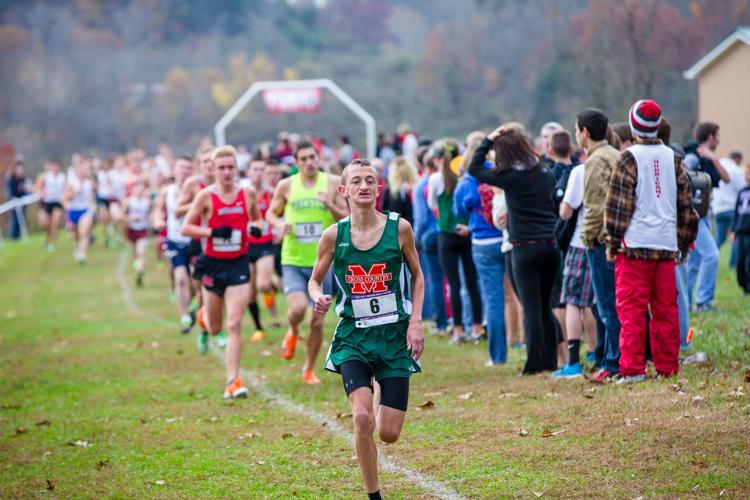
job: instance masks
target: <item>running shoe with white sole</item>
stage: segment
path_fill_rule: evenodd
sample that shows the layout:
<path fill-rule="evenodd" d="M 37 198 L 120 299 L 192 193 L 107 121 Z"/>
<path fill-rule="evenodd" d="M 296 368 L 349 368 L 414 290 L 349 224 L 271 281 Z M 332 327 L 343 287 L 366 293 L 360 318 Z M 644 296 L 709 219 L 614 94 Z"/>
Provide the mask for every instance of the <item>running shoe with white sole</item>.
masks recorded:
<path fill-rule="evenodd" d="M 255 343 L 261 342 L 265 340 L 267 335 L 265 331 L 259 329 L 255 331 L 254 332 L 250 338 L 250 342 Z"/>
<path fill-rule="evenodd" d="M 192 325 L 192 319 L 190 315 L 183 315 L 180 319 L 181 330 L 181 334 L 187 334 L 190 332 Z"/>
<path fill-rule="evenodd" d="M 643 382 L 645 379 L 645 375 L 641 374 L 640 375 L 626 376 L 621 376 L 615 381 L 616 385 L 633 384 Z"/>
<path fill-rule="evenodd" d="M 209 335 L 207 331 L 203 331 L 199 333 L 197 343 L 197 350 L 199 354 L 204 355 L 208 354 L 209 346 Z"/>
<path fill-rule="evenodd" d="M 227 344 L 227 336 L 225 332 L 224 331 L 220 331 L 216 336 L 216 342 L 217 346 L 221 349 L 225 349 Z"/>
<path fill-rule="evenodd" d="M 246 398 L 249 393 L 248 389 L 244 387 L 243 382 L 241 377 L 237 377 L 225 386 L 224 394 L 223 395 L 224 399 L 229 399 Z"/>

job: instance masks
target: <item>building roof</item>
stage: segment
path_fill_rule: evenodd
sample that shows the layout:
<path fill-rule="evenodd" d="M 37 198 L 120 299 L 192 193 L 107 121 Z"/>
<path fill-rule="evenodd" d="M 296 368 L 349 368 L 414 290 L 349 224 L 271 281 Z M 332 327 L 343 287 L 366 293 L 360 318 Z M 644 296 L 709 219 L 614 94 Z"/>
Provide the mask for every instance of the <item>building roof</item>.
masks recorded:
<path fill-rule="evenodd" d="M 687 79 L 693 79 L 701 73 L 710 65 L 728 50 L 733 47 L 736 43 L 741 42 L 750 46 L 750 26 L 740 26 L 729 36 L 713 49 L 696 62 L 696 63 L 683 73 L 683 77 Z"/>

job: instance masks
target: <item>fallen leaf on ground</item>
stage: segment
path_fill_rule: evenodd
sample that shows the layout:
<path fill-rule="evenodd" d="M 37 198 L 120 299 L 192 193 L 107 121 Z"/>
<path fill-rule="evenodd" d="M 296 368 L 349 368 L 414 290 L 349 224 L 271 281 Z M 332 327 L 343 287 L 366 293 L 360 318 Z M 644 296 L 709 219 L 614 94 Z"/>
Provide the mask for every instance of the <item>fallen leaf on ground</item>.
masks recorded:
<path fill-rule="evenodd" d="M 147 420 L 146 419 L 141 417 L 140 419 L 139 417 L 139 422 L 142 424 L 146 424 L 147 422 Z"/>
<path fill-rule="evenodd" d="M 707 464 L 703 462 L 693 460 L 695 461 L 691 461 L 691 465 L 697 468 L 706 468 L 707 466 Z"/>
<path fill-rule="evenodd" d="M 246 434 L 245 434 L 238 436 L 238 439 L 241 440 L 254 438 L 259 436 L 259 434 L 255 433 L 248 433 Z"/>
<path fill-rule="evenodd" d="M 81 440 L 77 440 L 75 441 L 70 441 L 65 444 L 67 444 L 71 446 L 82 447 L 90 447 L 94 445 L 86 441 Z"/>
<path fill-rule="evenodd" d="M 512 393 L 502 393 L 504 394 L 500 394 L 499 398 L 511 398 L 516 396 L 518 394 Z"/>
<path fill-rule="evenodd" d="M 264 465 L 266 462 L 262 460 L 260 460 L 255 463 L 259 465 Z"/>
<path fill-rule="evenodd" d="M 260 352 L 261 356 L 268 357 L 272 356 L 272 351 L 268 350 L 263 350 L 261 351 Z"/>
<path fill-rule="evenodd" d="M 737 389 L 731 391 L 725 394 L 728 396 L 736 398 L 740 398 L 744 396 L 744 391 L 743 393 L 742 387 L 737 387 Z"/>
<path fill-rule="evenodd" d="M 281 435 L 282 439 L 287 439 L 293 437 L 294 437 L 292 433 L 288 432 L 286 432 Z"/>
<path fill-rule="evenodd" d="M 545 394 L 545 398 L 546 397 L 554 398 L 559 397 L 559 393 L 553 392 L 549 392 Z"/>
<path fill-rule="evenodd" d="M 518 435 L 522 437 L 524 437 L 528 436 L 529 432 L 525 429 L 521 429 L 518 431 Z"/>
<path fill-rule="evenodd" d="M 35 423 L 36 426 L 50 426 L 51 424 L 52 423 L 48 420 L 44 419 Z"/>
<path fill-rule="evenodd" d="M 639 418 L 629 419 L 631 418 L 626 418 L 625 417 L 624 422 L 626 426 L 630 426 L 635 425 L 635 423 L 639 421 Z"/>
<path fill-rule="evenodd" d="M 155 483 L 154 484 L 161 486 L 166 484 L 166 481 L 164 480 L 157 480 L 153 482 Z"/>
<path fill-rule="evenodd" d="M 344 413 L 340 412 L 336 414 L 335 418 L 338 419 L 348 418 L 352 417 L 352 413 L 350 412 L 346 412 Z"/>
<path fill-rule="evenodd" d="M 435 392 L 429 392 L 424 394 L 425 397 L 431 397 L 443 395 L 446 393 L 443 391 L 437 391 Z"/>
<path fill-rule="evenodd" d="M 597 392 L 597 388 L 593 387 L 595 388 L 591 388 L 584 391 L 583 396 L 590 399 L 594 398 L 594 394 Z"/>
<path fill-rule="evenodd" d="M 156 349 L 160 347 L 160 346 L 159 342 L 154 341 L 150 344 L 152 348 Z"/>
<path fill-rule="evenodd" d="M 703 401 L 704 399 L 702 396 L 698 395 L 697 395 L 693 397 L 692 400 L 695 403 L 699 403 Z"/>
<path fill-rule="evenodd" d="M 16 435 L 20 435 L 25 434 L 29 432 L 28 429 L 23 427 L 18 427 L 20 428 L 16 428 L 15 433 Z"/>
<path fill-rule="evenodd" d="M 719 494 L 720 498 L 722 496 L 726 496 L 727 493 L 726 489 L 722 489 Z"/>
<path fill-rule="evenodd" d="M 48 478 L 46 481 L 46 489 L 49 491 L 54 491 L 55 486 L 54 485 Z"/>
<path fill-rule="evenodd" d="M 749 369 L 745 372 L 744 377 L 745 382 L 750 383 L 750 369 Z"/>
<path fill-rule="evenodd" d="M 0 405 L 0 408 L 5 410 L 12 409 L 20 409 L 21 407 L 21 405 L 16 403 L 2 403 L 4 404 Z"/>
<path fill-rule="evenodd" d="M 428 400 L 419 405 L 418 408 L 423 410 L 430 409 L 434 408 L 436 406 L 434 402 L 430 400 Z"/>
<path fill-rule="evenodd" d="M 557 436 L 565 432 L 565 430 L 564 429 L 557 431 L 554 432 L 549 429 L 544 429 L 541 436 L 544 438 Z"/>
<path fill-rule="evenodd" d="M 467 392 L 467 393 L 459 395 L 458 398 L 461 399 L 466 400 L 470 399 L 473 395 L 475 393 L 471 392 Z"/>
<path fill-rule="evenodd" d="M 540 492 L 532 491 L 533 495 L 538 498 L 543 496 L 546 493 L 544 492 Z"/>
<path fill-rule="evenodd" d="M 101 470 L 105 468 L 110 466 L 109 458 L 105 460 L 101 460 L 96 463 L 95 466 L 97 470 Z"/>

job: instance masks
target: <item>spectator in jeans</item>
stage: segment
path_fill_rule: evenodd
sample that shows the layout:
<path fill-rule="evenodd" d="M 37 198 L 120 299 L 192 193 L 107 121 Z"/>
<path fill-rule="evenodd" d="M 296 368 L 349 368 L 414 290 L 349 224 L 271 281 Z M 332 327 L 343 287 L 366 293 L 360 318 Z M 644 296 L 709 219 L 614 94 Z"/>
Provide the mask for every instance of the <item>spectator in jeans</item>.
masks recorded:
<path fill-rule="evenodd" d="M 688 263 L 688 289 L 691 303 L 695 304 L 695 312 L 704 312 L 712 309 L 717 279 L 719 260 L 719 250 L 710 229 L 710 214 L 700 219 L 698 234 L 693 252 L 691 252 Z M 731 178 L 714 153 L 720 142 L 719 125 L 709 122 L 704 122 L 696 125 L 694 132 L 695 140 L 685 146 L 685 165 L 695 165 L 697 170 L 708 173 L 714 188 L 718 187 L 721 180 L 730 184 Z M 693 292 L 697 282 L 697 290 L 693 301 Z"/>
<path fill-rule="evenodd" d="M 607 237 L 607 261 L 615 262 L 616 298 L 617 313 L 621 323 L 620 347 L 621 351 L 619 384 L 642 382 L 645 377 L 646 338 L 647 334 L 646 313 L 651 312 L 649 328 L 651 351 L 657 373 L 666 377 L 676 374 L 679 370 L 680 327 L 676 297 L 675 259 L 684 259 L 697 234 L 697 214 L 693 208 L 690 184 L 679 156 L 656 137 L 661 119 L 661 108 L 653 100 L 640 100 L 631 107 L 628 118 L 636 143 L 624 152 L 612 174 L 606 201 L 605 218 Z"/>
<path fill-rule="evenodd" d="M 491 187 L 487 185 L 481 185 L 477 179 L 467 173 L 458 185 L 454 194 L 454 211 L 459 217 L 468 219 L 468 224 L 472 239 L 472 255 L 479 277 L 479 283 L 487 320 L 489 359 L 487 366 L 504 363 L 507 361 L 507 349 L 505 333 L 504 296 L 503 286 L 499 284 L 503 278 L 505 270 L 504 258 L 501 248 L 503 240 L 502 233 L 492 225 L 491 200 L 494 194 Z M 484 137 L 482 132 L 473 132 L 467 139 L 467 148 L 463 156 L 463 162 L 465 166 Z M 491 162 L 486 162 L 485 168 L 491 168 Z"/>
<path fill-rule="evenodd" d="M 413 193 L 413 208 L 415 241 L 419 249 L 420 258 L 426 282 L 431 284 L 426 290 L 423 318 L 435 320 L 438 333 L 445 333 L 447 326 L 446 308 L 443 292 L 444 277 L 440 264 L 438 250 L 438 221 L 428 205 L 428 197 L 427 190 L 429 176 L 437 172 L 433 156 L 426 147 L 417 151 L 417 160 L 423 165 L 422 176 L 417 183 Z"/>
<path fill-rule="evenodd" d="M 20 198 L 30 193 L 30 186 L 25 174 L 24 164 L 20 161 L 16 161 L 8 172 L 6 183 L 6 188 L 8 199 Z M 10 239 L 16 240 L 21 237 L 21 220 L 19 219 L 18 210 L 14 209 L 11 212 Z M 23 217 L 25 217 L 25 207 L 21 207 L 20 211 Z"/>
<path fill-rule="evenodd" d="M 730 235 L 733 224 L 734 212 L 738 194 L 746 185 L 745 176 L 741 168 L 743 156 L 740 151 L 735 150 L 730 152 L 729 156 L 720 159 L 720 163 L 730 175 L 730 182 L 720 181 L 718 187 L 713 190 L 711 208 L 714 214 L 716 223 L 715 227 L 716 231 L 715 239 L 717 247 L 720 248 Z M 729 266 L 733 269 L 737 261 L 737 245 L 730 240 L 731 252 Z"/>
<path fill-rule="evenodd" d="M 734 216 L 734 224 L 732 229 L 735 234 L 738 250 L 737 277 L 738 283 L 746 295 L 750 294 L 750 187 L 744 187 L 738 194 Z M 750 185 L 750 168 L 745 169 L 745 179 Z"/>
<path fill-rule="evenodd" d="M 438 241 L 440 264 L 450 286 L 450 302 L 453 315 L 453 331 L 451 342 L 455 344 L 468 340 L 478 340 L 482 335 L 482 305 L 475 265 L 471 255 L 471 242 L 467 220 L 457 217 L 453 211 L 455 189 L 457 185 L 460 162 L 459 144 L 454 139 L 445 139 L 435 142 L 431 149 L 435 156 L 435 161 L 440 167 L 438 172 L 430 176 L 428 183 L 428 198 L 429 206 L 438 211 L 438 225 L 440 230 Z M 472 314 L 471 337 L 464 337 L 463 308 L 461 294 L 462 282 L 467 288 L 470 295 L 470 305 Z M 459 269 L 463 268 L 463 278 Z"/>
<path fill-rule="evenodd" d="M 477 148 L 471 160 L 469 173 L 479 181 L 504 189 L 508 208 L 508 225 L 510 240 L 513 245 L 511 256 L 515 285 L 524 310 L 524 329 L 527 340 L 527 359 L 522 373 L 527 374 L 557 370 L 557 331 L 559 327 L 550 307 L 550 299 L 555 278 L 560 265 L 560 255 L 554 232 L 556 219 L 554 193 L 555 180 L 551 172 L 538 158 L 528 140 L 517 130 L 500 127 L 485 138 Z M 491 148 L 495 151 L 495 166 L 488 170 L 485 165 L 486 156 Z"/>
<path fill-rule="evenodd" d="M 581 232 L 581 241 L 585 248 L 599 316 L 605 327 L 604 342 L 604 361 L 591 381 L 602 383 L 607 381 L 619 373 L 619 346 L 620 324 L 615 307 L 615 287 L 614 264 L 606 259 L 605 247 L 606 235 L 604 223 L 604 206 L 611 176 L 619 158 L 620 152 L 610 145 L 606 138 L 608 122 L 607 116 L 600 110 L 592 108 L 580 112 L 577 117 L 576 128 L 576 140 L 588 153 L 584 169 L 584 181 L 583 204 L 585 211 Z"/>

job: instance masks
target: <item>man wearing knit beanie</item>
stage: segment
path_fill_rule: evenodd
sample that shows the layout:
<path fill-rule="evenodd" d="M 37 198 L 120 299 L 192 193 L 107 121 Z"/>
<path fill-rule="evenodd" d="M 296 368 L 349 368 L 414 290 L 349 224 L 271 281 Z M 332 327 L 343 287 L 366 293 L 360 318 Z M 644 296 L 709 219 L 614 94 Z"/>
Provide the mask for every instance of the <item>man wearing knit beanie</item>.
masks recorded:
<path fill-rule="evenodd" d="M 683 261 L 697 235 L 698 217 L 693 208 L 690 185 L 679 156 L 656 138 L 661 118 L 661 108 L 654 100 L 639 100 L 629 110 L 629 123 L 636 143 L 624 151 L 611 178 L 605 209 L 608 259 L 615 261 L 616 310 L 621 323 L 620 342 L 620 383 L 641 382 L 645 376 L 646 313 L 651 306 L 650 336 L 652 355 L 657 373 L 664 376 L 676 374 L 679 370 L 678 356 L 680 340 L 675 273 L 676 260 Z"/>

